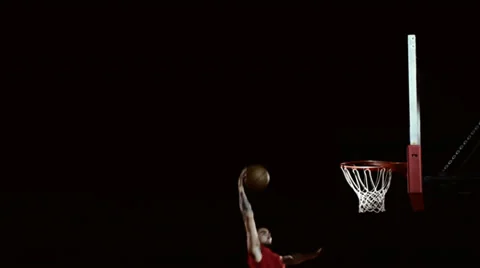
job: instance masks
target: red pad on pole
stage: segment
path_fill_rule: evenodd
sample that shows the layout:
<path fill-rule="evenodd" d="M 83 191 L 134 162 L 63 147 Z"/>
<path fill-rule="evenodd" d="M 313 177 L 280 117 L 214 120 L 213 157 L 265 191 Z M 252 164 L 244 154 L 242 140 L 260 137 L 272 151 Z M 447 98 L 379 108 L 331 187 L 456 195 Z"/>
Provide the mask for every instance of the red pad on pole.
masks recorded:
<path fill-rule="evenodd" d="M 407 169 L 408 191 L 412 207 L 414 211 L 424 211 L 423 188 L 422 170 L 421 145 L 409 145 L 407 151 L 408 158 L 407 159 Z"/>

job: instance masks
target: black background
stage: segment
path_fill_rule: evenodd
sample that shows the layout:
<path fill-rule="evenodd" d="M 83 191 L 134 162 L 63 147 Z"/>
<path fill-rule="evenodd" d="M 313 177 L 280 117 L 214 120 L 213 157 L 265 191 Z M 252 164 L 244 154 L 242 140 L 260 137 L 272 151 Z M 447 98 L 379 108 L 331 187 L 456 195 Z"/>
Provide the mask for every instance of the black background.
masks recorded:
<path fill-rule="evenodd" d="M 263 193 L 249 193 L 258 224 L 270 228 L 274 239 L 273 250 L 281 254 L 325 248 L 322 257 L 303 266 L 312 267 L 329 264 L 388 263 L 473 263 L 478 250 L 475 244 L 478 233 L 474 206 L 450 209 L 449 213 L 410 213 L 405 192 L 405 182 L 398 177 L 387 199 L 388 213 L 381 215 L 357 215 L 357 198 L 340 173 L 339 162 L 363 159 L 404 161 L 408 137 L 408 99 L 407 34 L 417 33 L 418 60 L 425 176 L 438 173 L 478 120 L 477 79 L 478 43 L 475 35 L 464 27 L 423 24 L 402 25 L 387 14 L 374 18 L 352 11 L 335 16 L 326 12 L 288 9 L 252 12 L 206 12 L 195 9 L 156 12 L 124 8 L 102 12 L 60 12 L 34 20 L 12 19 L 12 76 L 15 80 L 15 108 L 9 111 L 14 123 L 15 151 L 11 156 L 17 170 L 6 182 L 2 197 L 2 228 L 8 261 L 34 263 L 116 263 L 141 264 L 246 267 L 245 233 L 237 202 L 236 179 L 244 165 L 258 163 L 266 166 L 272 177 L 271 186 Z"/>

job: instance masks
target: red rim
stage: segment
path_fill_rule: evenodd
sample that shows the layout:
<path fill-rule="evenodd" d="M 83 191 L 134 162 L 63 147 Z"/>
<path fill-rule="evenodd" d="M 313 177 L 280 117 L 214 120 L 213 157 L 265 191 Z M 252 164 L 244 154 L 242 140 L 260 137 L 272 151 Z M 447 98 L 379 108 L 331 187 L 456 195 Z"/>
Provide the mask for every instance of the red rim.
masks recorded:
<path fill-rule="evenodd" d="M 392 162 L 388 161 L 368 160 L 362 160 L 358 161 L 354 161 L 344 162 L 340 164 L 341 168 L 354 169 L 352 168 L 359 169 L 370 169 L 368 170 L 376 169 L 389 168 L 393 170 L 391 171 L 404 171 L 406 172 L 407 167 L 407 163 L 405 162 Z"/>

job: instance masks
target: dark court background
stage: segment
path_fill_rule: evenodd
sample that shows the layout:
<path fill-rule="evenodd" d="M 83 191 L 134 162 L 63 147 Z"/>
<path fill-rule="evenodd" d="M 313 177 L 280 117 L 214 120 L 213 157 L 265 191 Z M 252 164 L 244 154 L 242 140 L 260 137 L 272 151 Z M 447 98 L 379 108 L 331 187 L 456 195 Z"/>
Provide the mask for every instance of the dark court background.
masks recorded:
<path fill-rule="evenodd" d="M 245 233 L 238 205 L 237 178 L 241 169 L 247 164 L 262 164 L 271 172 L 271 184 L 265 192 L 249 194 L 258 225 L 268 227 L 274 235 L 272 249 L 280 254 L 311 251 L 323 246 L 323 256 L 301 267 L 341 264 L 473 263 L 477 255 L 478 221 L 474 206 L 450 209 L 448 213 L 410 213 L 404 181 L 397 177 L 387 198 L 387 213 L 380 215 L 357 215 L 357 197 L 340 174 L 339 163 L 343 161 L 369 159 L 404 161 L 408 139 L 408 93 L 407 34 L 416 33 L 422 120 L 424 175 L 437 175 L 479 119 L 476 72 L 478 40 L 468 31 L 457 31 L 455 39 L 446 39 L 444 35 L 450 28 L 384 25 L 364 19 L 345 28 L 343 22 L 360 20 L 347 15 L 345 19 L 290 10 L 246 13 L 226 12 L 210 14 L 189 10 L 173 14 L 123 10 L 107 13 L 98 12 L 87 17 L 66 12 L 44 17 L 35 23 L 20 20 L 12 22 L 14 32 L 11 71 L 16 83 L 15 109 L 11 110 L 16 149 L 12 157 L 16 171 L 6 182 L 1 195 L 2 225 L 5 262 L 40 264 L 60 263 L 64 264 L 119 263 L 133 265 L 246 267 L 246 248 Z M 475 172 L 476 164 L 470 164 L 469 172 Z"/>

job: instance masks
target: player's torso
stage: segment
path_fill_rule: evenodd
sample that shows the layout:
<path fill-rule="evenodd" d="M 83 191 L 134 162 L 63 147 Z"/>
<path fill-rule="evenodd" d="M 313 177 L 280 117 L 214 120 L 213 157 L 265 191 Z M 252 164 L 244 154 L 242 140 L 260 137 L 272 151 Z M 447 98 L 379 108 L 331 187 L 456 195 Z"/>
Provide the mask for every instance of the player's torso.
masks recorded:
<path fill-rule="evenodd" d="M 258 263 L 254 261 L 256 260 L 252 257 L 254 256 L 249 255 L 248 260 L 248 264 L 250 268 L 285 268 L 285 265 L 282 261 L 280 256 L 264 246 L 262 246 L 262 260 Z"/>

